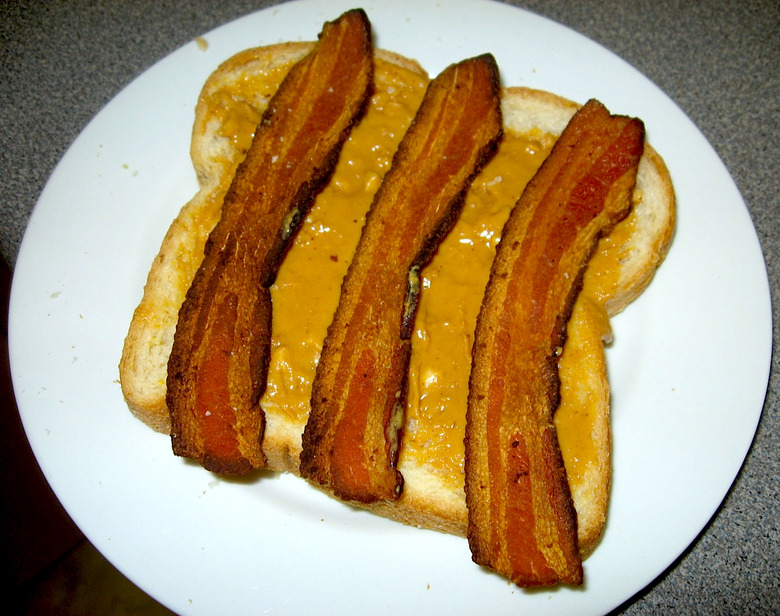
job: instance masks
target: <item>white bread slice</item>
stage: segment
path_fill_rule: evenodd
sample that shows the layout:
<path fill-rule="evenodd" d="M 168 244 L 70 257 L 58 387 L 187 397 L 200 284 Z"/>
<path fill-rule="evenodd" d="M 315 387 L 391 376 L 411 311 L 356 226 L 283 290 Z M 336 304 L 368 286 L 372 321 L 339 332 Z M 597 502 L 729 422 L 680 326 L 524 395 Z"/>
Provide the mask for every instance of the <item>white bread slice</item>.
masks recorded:
<path fill-rule="evenodd" d="M 175 219 L 151 268 L 141 303 L 134 314 L 120 363 L 120 382 L 129 407 L 139 418 L 158 431 L 168 432 L 170 425 L 165 404 L 165 384 L 167 364 L 180 305 L 202 257 L 203 245 L 218 217 L 222 199 L 236 167 L 246 151 L 253 127 L 278 83 L 291 65 L 311 48 L 309 43 L 294 43 L 247 50 L 224 62 L 205 84 L 198 103 L 190 153 L 202 188 Z M 628 231 L 612 234 L 617 240 L 601 240 L 606 254 L 601 265 L 620 263 L 616 273 L 608 275 L 608 289 L 584 294 L 578 304 L 605 306 L 610 315 L 619 311 L 645 287 L 666 252 L 674 225 L 674 199 L 669 177 L 661 159 L 649 147 L 640 167 L 634 210 L 628 219 L 619 225 Z M 588 373 L 589 391 L 595 391 L 601 401 L 593 421 L 593 443 L 599 462 L 586 469 L 585 478 L 573 495 L 578 514 L 580 543 L 583 554 L 589 553 L 596 544 L 604 526 L 610 481 L 609 391 L 601 341 L 608 333 L 608 321 L 595 310 L 588 312 L 590 320 L 576 332 L 570 332 L 567 347 L 595 343 L 598 352 L 587 354 L 584 365 L 572 371 L 578 374 Z M 467 516 L 461 476 L 446 480 L 430 466 L 401 458 L 400 469 L 405 479 L 404 493 L 398 501 L 367 506 L 375 513 L 413 525 L 464 535 Z M 502 91 L 505 130 L 546 139 L 559 135 L 578 106 L 552 94 L 524 88 L 510 88 Z M 266 405 L 266 430 L 263 447 L 271 469 L 297 473 L 304 419 L 291 420 L 289 415 Z M 416 62 L 388 52 L 378 51 L 376 56 L 423 76 L 424 72 Z M 238 118 L 244 117 L 245 126 L 225 126 Z M 585 283 L 585 288 L 602 288 L 604 283 Z M 564 358 L 577 353 L 565 351 Z"/>

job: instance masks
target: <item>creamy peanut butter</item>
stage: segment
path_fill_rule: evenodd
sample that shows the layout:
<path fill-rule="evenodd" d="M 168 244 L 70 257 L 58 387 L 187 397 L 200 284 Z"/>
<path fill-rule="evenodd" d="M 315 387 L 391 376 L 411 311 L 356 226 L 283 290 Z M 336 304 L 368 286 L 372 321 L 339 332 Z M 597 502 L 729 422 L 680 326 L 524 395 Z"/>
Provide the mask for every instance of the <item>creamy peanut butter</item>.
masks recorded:
<path fill-rule="evenodd" d="M 398 465 L 424 464 L 446 484 L 462 489 L 466 403 L 474 327 L 501 229 L 525 186 L 549 153 L 555 139 L 548 135 L 517 135 L 507 132 L 495 158 L 486 166 L 469 191 L 460 218 L 422 273 L 422 286 L 412 343 L 406 421 Z M 324 338 L 338 302 L 341 282 L 356 246 L 372 198 L 390 166 L 394 152 L 423 97 L 428 80 L 417 73 L 379 59 L 376 63 L 376 90 L 364 119 L 353 131 L 344 148 L 330 184 L 323 190 L 302 226 L 279 271 L 273 288 L 273 337 L 267 389 L 262 401 L 264 409 L 302 428 L 308 416 L 311 387 Z M 605 383 L 588 383 L 594 364 L 602 368 L 595 373 L 603 376 L 602 341 L 611 334 L 604 304 L 616 282 L 619 239 L 603 239 L 569 324 L 568 341 L 560 361 L 562 402 L 555 421 L 573 493 L 597 455 L 592 440 L 598 396 L 608 395 Z M 269 98 L 288 68 L 282 67 L 275 73 L 237 84 L 216 94 L 222 131 L 241 150 L 247 150 L 260 115 L 248 102 L 252 91 Z"/>
<path fill-rule="evenodd" d="M 410 364 L 406 430 L 400 460 L 402 466 L 408 460 L 427 465 L 441 476 L 441 481 L 463 486 L 463 474 L 465 419 L 474 329 L 501 231 L 515 202 L 552 147 L 554 138 L 532 138 L 506 133 L 496 155 L 476 179 L 468 194 L 459 220 L 441 244 L 434 258 L 422 272 L 423 288 L 418 309 Z"/>
<path fill-rule="evenodd" d="M 318 197 L 280 268 L 272 289 L 273 315 L 272 345 L 267 388 L 261 406 L 303 426 L 308 415 L 312 381 L 326 332 L 338 304 L 341 283 L 358 242 L 367 211 L 384 175 L 390 168 L 395 151 L 421 102 L 428 82 L 427 77 L 377 58 L 375 73 L 375 91 L 365 117 L 353 130 L 342 150 L 339 162 L 329 184 Z"/>

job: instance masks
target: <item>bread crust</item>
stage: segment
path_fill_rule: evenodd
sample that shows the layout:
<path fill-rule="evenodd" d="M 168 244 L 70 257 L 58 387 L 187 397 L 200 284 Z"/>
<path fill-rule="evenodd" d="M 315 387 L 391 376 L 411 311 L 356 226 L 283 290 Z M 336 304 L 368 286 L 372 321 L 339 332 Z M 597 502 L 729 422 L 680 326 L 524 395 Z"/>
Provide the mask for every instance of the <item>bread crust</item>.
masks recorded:
<path fill-rule="evenodd" d="M 120 360 L 120 383 L 129 408 L 140 420 L 159 432 L 168 433 L 171 427 L 165 402 L 166 367 L 180 306 L 201 259 L 206 238 L 218 219 L 222 198 L 235 168 L 246 153 L 220 132 L 220 117 L 213 106 L 221 93 L 229 92 L 239 80 L 258 72 L 281 74 L 310 50 L 312 43 L 288 43 L 246 50 L 225 61 L 205 82 L 196 107 L 191 146 L 191 155 L 201 189 L 182 209 L 170 227 L 149 272 L 142 300 L 134 314 Z M 673 235 L 675 220 L 674 194 L 669 174 L 661 157 L 648 145 L 640 163 L 632 213 L 620 225 L 635 226 L 618 249 L 625 253 L 617 281 L 606 304 L 609 315 L 618 313 L 644 290 L 666 254 Z M 398 467 L 404 477 L 404 490 L 398 501 L 367 504 L 365 508 L 379 515 L 411 525 L 466 536 L 467 514 L 462 484 L 445 485 L 432 469 L 410 463 Z M 605 363 L 593 375 L 607 401 L 600 420 L 596 444 L 605 465 L 594 472 L 582 495 L 573 494 L 578 512 L 580 549 L 584 557 L 593 550 L 604 528 L 610 482 L 609 393 Z M 528 88 L 502 88 L 502 115 L 505 129 L 522 134 L 558 136 L 580 105 L 550 93 Z M 263 447 L 269 469 L 298 474 L 304 421 L 296 423 L 281 415 L 266 412 L 266 430 Z M 425 76 L 419 63 L 392 52 L 376 50 L 376 56 Z M 237 94 L 236 99 L 261 113 L 271 93 L 259 92 Z M 600 342 L 602 334 L 592 327 L 587 335 Z"/>

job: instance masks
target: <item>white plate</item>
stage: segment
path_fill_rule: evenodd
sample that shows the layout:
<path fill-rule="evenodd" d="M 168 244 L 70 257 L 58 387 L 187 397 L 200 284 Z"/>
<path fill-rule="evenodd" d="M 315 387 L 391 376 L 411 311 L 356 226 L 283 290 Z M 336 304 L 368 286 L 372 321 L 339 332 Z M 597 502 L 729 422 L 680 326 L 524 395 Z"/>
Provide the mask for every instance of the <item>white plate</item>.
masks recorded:
<path fill-rule="evenodd" d="M 464 539 L 406 527 L 339 505 L 292 476 L 267 476 L 255 481 L 227 481 L 172 456 L 168 437 L 153 433 L 128 413 L 117 380 L 117 365 L 131 314 L 140 297 L 148 268 L 171 219 L 197 188 L 188 153 L 192 110 L 202 83 L 219 62 L 245 47 L 281 41 L 314 39 L 323 24 L 354 4 L 350 1 L 315 0 L 285 4 L 253 14 L 206 34 L 206 52 L 192 42 L 157 64 L 127 87 L 87 126 L 55 170 L 32 216 L 16 265 L 10 316 L 10 348 L 14 385 L 25 429 L 41 467 L 61 502 L 92 543 L 129 578 L 163 604 L 182 614 L 333 613 L 467 613 L 602 614 L 628 599 L 668 567 L 705 526 L 728 490 L 752 441 L 767 386 L 771 340 L 768 284 L 759 245 L 746 208 L 726 169 L 698 130 L 668 98 L 634 69 L 590 40 L 535 15 L 497 3 L 473 1 L 450 4 L 427 0 L 362 3 L 373 23 L 377 44 L 418 59 L 434 75 L 451 62 L 490 50 L 497 58 L 505 83 L 546 88 L 578 101 L 598 96 L 611 110 L 644 118 L 650 139 L 669 164 L 679 201 L 678 230 L 670 253 L 647 292 L 614 322 L 616 342 L 607 352 L 614 394 L 614 482 L 609 520 L 602 544 L 585 564 L 586 584 L 581 590 L 523 591 L 473 565 Z"/>

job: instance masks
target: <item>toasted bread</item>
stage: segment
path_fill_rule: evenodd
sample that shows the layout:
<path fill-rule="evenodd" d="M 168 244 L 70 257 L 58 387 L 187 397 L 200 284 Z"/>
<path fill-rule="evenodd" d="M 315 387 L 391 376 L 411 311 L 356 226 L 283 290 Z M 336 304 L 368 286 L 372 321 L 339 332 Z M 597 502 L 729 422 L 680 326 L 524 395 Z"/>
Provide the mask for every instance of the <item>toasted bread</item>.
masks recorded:
<path fill-rule="evenodd" d="M 135 311 L 120 362 L 120 382 L 131 412 L 159 432 L 171 430 L 165 399 L 166 370 L 179 309 L 202 256 L 206 239 L 219 217 L 221 203 L 236 167 L 246 152 L 255 125 L 285 72 L 312 47 L 307 43 L 289 43 L 244 51 L 226 61 L 208 79 L 198 100 L 190 152 L 201 188 L 173 222 L 151 267 L 140 305 Z M 562 405 L 556 418 L 578 518 L 580 551 L 586 556 L 597 544 L 605 523 L 610 481 L 609 391 L 602 342 L 610 337 L 608 316 L 620 311 L 645 288 L 666 253 L 674 227 L 674 198 L 669 175 L 660 157 L 647 145 L 640 166 L 632 213 L 601 241 L 586 274 L 583 290 L 576 304 L 561 361 Z M 402 126 L 387 127 L 378 108 L 391 103 L 405 114 L 407 127 L 429 79 L 417 62 L 378 49 L 375 58 L 376 93 L 363 120 L 346 143 L 331 185 L 319 197 L 286 259 L 317 235 L 318 217 L 339 190 L 368 194 L 352 200 L 366 210 L 392 155 L 392 143 L 400 141 Z M 465 396 L 460 404 L 451 404 L 447 411 L 456 415 L 441 429 L 442 447 L 453 452 L 444 464 L 439 453 L 425 460 L 430 447 L 416 410 L 407 413 L 398 466 L 405 480 L 402 497 L 365 506 L 375 513 L 412 525 L 466 535 L 467 515 L 463 486 L 462 453 Z M 291 318 L 286 329 L 307 330 L 292 343 L 285 339 L 285 324 L 274 322 L 272 360 L 265 399 L 266 428 L 262 446 L 269 468 L 298 474 L 307 409 L 283 408 L 277 395 L 283 388 L 298 394 L 305 407 L 312 381 L 301 372 L 311 372 L 325 334 Z M 548 150 L 579 106 L 547 92 L 523 88 L 502 89 L 502 107 L 505 139 L 498 151 L 511 147 L 511 136 L 527 140 L 529 149 Z M 302 282 L 301 289 L 290 291 L 298 271 L 284 261 L 274 286 L 274 314 L 293 315 L 310 309 L 325 313 L 326 326 L 338 301 L 338 282 L 322 296 Z M 339 167 L 355 167 L 354 147 L 383 130 L 383 144 L 359 187 L 340 186 Z M 362 225 L 361 213 L 348 214 L 353 243 L 337 249 L 325 244 L 305 258 L 321 260 L 313 272 L 319 278 L 318 267 L 344 272 Z M 413 348 L 426 346 L 425 318 L 426 289 L 424 281 L 413 345 L 412 378 L 424 382 L 425 361 L 415 363 Z M 458 250 L 459 220 L 422 274 L 425 281 L 438 277 L 449 250 Z M 461 346 L 456 361 L 469 363 L 475 315 L 460 314 Z M 502 223 L 523 185 L 506 195 L 503 211 L 485 234 L 488 255 L 495 247 Z M 585 426 L 566 432 L 567 417 L 577 396 L 591 400 Z M 472 189 L 489 195 L 502 176 L 488 166 Z M 479 304 L 485 282 L 465 282 L 462 295 Z M 575 470 L 572 449 L 584 440 L 591 460 Z M 409 407 L 419 405 L 420 390 L 409 384 Z M 462 224 L 476 214 L 468 196 Z M 300 359 L 292 345 L 308 347 Z M 488 265 L 474 280 L 487 280 Z"/>

